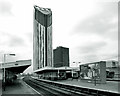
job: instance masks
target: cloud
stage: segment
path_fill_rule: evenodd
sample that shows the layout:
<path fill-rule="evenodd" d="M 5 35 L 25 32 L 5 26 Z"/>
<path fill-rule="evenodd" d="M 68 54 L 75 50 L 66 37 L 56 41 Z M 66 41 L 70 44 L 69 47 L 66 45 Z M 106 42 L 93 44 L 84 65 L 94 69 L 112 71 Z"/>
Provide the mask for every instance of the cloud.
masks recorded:
<path fill-rule="evenodd" d="M 102 48 L 104 48 L 107 44 L 107 43 L 103 41 L 101 42 L 89 42 L 88 44 L 76 47 L 76 51 L 77 50 L 80 52 L 78 53 L 85 54 L 91 54 L 98 53 L 96 52 L 102 50 Z"/>
<path fill-rule="evenodd" d="M 113 60 L 118 60 L 118 54 L 117 56 L 118 53 L 116 49 L 115 53 L 113 49 L 113 51 L 107 51 L 103 49 L 107 46 L 104 44 L 102 45 L 101 46 L 101 47 L 90 48 L 89 46 L 87 47 L 77 47 L 71 54 L 70 52 L 71 60 L 72 60 L 71 63 L 74 61 L 85 63 L 92 62 L 100 61 Z"/>
<path fill-rule="evenodd" d="M 22 46 L 25 45 L 24 42 L 25 41 L 21 38 L 16 36 L 12 36 L 10 39 L 9 44 L 9 46 L 14 47 L 18 46 Z"/>
<path fill-rule="evenodd" d="M 91 16 L 84 20 L 78 23 L 74 29 L 74 34 L 85 34 L 87 35 L 92 34 L 90 35 L 95 34 L 101 36 L 105 38 L 107 38 L 117 40 L 118 38 L 117 39 L 118 25 L 118 13 L 117 9 L 118 11 L 117 3 L 102 3 L 102 4 L 100 3 L 99 7 L 101 10 L 98 14 Z"/>
<path fill-rule="evenodd" d="M 0 57 L 1 55 L 0 60 L 1 63 L 3 61 L 2 56 L 3 54 L 8 53 L 14 53 L 17 55 L 13 58 L 14 57 L 10 57 L 6 60 L 10 62 L 11 61 L 19 60 L 22 59 L 20 60 L 24 59 L 23 60 L 27 58 L 28 59 L 32 58 L 32 45 L 31 41 L 32 42 L 30 38 L 31 37 L 30 33 L 29 35 L 27 34 L 23 36 L 22 34 L 22 36 L 18 34 L 19 35 L 15 34 L 11 34 L 11 32 L 8 32 L 0 31 Z"/>
<path fill-rule="evenodd" d="M 24 39 L 16 35 L 13 35 L 9 33 L 3 32 L 1 30 L 0 34 L 1 38 L 0 39 L 0 44 L 1 48 L 2 46 L 15 47 L 24 46 L 25 45 L 24 41 L 25 43 Z"/>
<path fill-rule="evenodd" d="M 28 40 L 30 43 L 33 42 L 33 32 L 30 32 L 25 34 L 28 39 Z"/>
<path fill-rule="evenodd" d="M 9 2 L 5 0 L 1 0 L 3 1 L 0 1 L 0 15 L 10 15 L 8 16 L 12 15 L 12 11 L 11 13 L 12 8 L 12 4 Z"/>
<path fill-rule="evenodd" d="M 103 60 L 113 59 L 117 60 L 118 48 L 118 6 L 117 2 L 108 2 L 104 3 L 99 3 L 97 8 L 95 9 L 98 11 L 97 13 L 85 18 L 82 20 L 77 22 L 75 26 L 69 35 L 71 36 L 71 43 L 72 47 L 70 51 L 70 55 L 71 61 L 75 61 L 86 62 L 93 62 Z"/>

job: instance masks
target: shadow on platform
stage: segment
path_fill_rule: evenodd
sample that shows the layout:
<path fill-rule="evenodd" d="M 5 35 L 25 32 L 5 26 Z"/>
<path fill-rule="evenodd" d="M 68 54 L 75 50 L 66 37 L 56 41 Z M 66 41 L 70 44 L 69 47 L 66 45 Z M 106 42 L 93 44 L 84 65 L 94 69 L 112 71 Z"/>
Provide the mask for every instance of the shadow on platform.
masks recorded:
<path fill-rule="evenodd" d="M 18 80 L 14 81 L 14 83 L 10 84 L 7 85 L 4 92 L 3 90 L 2 92 L 2 96 L 38 96 L 36 92 L 32 90 L 34 89 L 30 88 L 28 85 L 27 86 L 25 82 L 20 79 L 16 79 Z"/>

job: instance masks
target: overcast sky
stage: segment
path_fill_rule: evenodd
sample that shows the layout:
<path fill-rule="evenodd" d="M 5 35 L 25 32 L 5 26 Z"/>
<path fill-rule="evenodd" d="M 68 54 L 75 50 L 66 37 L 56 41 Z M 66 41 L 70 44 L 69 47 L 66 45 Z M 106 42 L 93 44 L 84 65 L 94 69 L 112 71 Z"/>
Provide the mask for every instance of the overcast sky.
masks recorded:
<path fill-rule="evenodd" d="M 70 66 L 76 66 L 76 64 L 71 63 L 74 62 L 82 62 L 80 63 L 93 62 L 103 60 L 117 60 L 118 58 L 118 4 L 117 0 L 0 0 L 0 63 L 1 61 L 2 63 L 3 59 L 2 57 L 4 53 L 15 53 L 16 55 L 15 57 L 7 56 L 7 62 L 12 61 L 21 60 L 32 59 L 33 57 L 33 5 L 37 5 L 41 7 L 47 8 L 51 8 L 52 12 L 53 42 L 53 49 L 54 49 L 58 46 L 68 47 L 69 48 L 70 60 Z M 31 66 L 26 72 L 33 70 Z"/>

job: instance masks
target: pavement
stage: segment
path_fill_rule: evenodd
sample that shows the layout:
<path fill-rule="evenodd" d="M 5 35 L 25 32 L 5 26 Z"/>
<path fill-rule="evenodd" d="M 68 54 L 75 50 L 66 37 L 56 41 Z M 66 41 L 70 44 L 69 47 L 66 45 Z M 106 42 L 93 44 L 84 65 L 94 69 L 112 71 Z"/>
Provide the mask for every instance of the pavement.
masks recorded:
<path fill-rule="evenodd" d="M 75 86 L 83 87 L 87 88 L 86 87 L 91 89 L 95 89 L 99 90 L 112 92 L 115 93 L 120 93 L 120 87 L 119 89 L 120 83 L 120 82 L 112 81 L 106 81 L 106 83 L 104 84 L 96 84 L 96 87 L 95 84 L 90 82 L 86 82 L 83 80 L 77 79 L 79 80 L 75 79 L 71 80 L 73 79 L 67 79 L 69 80 L 66 80 L 56 81 L 63 84 L 67 84 Z"/>
<path fill-rule="evenodd" d="M 22 94 L 24 96 L 25 94 L 29 96 L 30 95 L 31 96 L 33 96 L 38 93 L 33 90 L 35 89 L 33 89 L 23 81 L 21 80 L 23 79 L 17 79 L 13 84 L 9 85 L 7 85 L 5 91 L 2 91 L 2 95 L 4 96 L 8 96 L 6 95 L 11 94 L 11 96 L 12 96 L 12 93 L 14 95 L 15 93 L 15 96 L 17 95 L 21 96 Z"/>

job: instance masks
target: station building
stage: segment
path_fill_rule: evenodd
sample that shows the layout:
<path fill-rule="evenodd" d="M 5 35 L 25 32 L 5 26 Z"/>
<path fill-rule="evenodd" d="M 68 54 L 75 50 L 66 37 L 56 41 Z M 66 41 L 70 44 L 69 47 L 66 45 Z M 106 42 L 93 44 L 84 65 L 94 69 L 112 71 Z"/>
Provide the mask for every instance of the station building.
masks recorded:
<path fill-rule="evenodd" d="M 74 74 L 74 77 L 76 77 L 76 73 L 80 70 L 78 68 L 68 67 L 55 67 L 57 68 L 53 67 L 45 67 L 41 69 L 39 69 L 34 71 L 34 73 L 36 73 L 38 78 L 44 79 L 55 80 L 61 80 L 65 79 L 72 78 Z"/>
<path fill-rule="evenodd" d="M 115 76 L 113 77 L 118 78 L 119 78 L 119 73 L 120 75 L 118 68 L 120 68 L 120 67 L 108 67 L 108 65 L 110 66 L 112 65 L 108 64 L 108 61 L 97 61 L 99 62 L 95 62 L 80 64 L 80 66 L 78 67 L 64 67 L 66 66 L 60 67 L 45 67 L 34 71 L 34 73 L 36 73 L 39 78 L 51 80 L 60 80 L 64 79 L 73 78 L 83 80 L 89 82 L 96 83 L 94 82 L 99 83 L 104 83 L 102 84 L 106 83 L 106 80 L 108 80 L 107 76 L 108 74 L 106 73 L 109 68 L 109 72 L 115 71 L 113 72 L 115 72 Z"/>
<path fill-rule="evenodd" d="M 106 71 L 109 72 L 113 72 L 114 74 L 114 79 L 117 79 L 120 78 L 120 62 L 113 60 L 108 60 L 110 61 L 106 61 Z M 107 76 L 110 77 L 112 76 Z M 120 79 L 119 79 L 119 80 L 120 80 Z"/>

